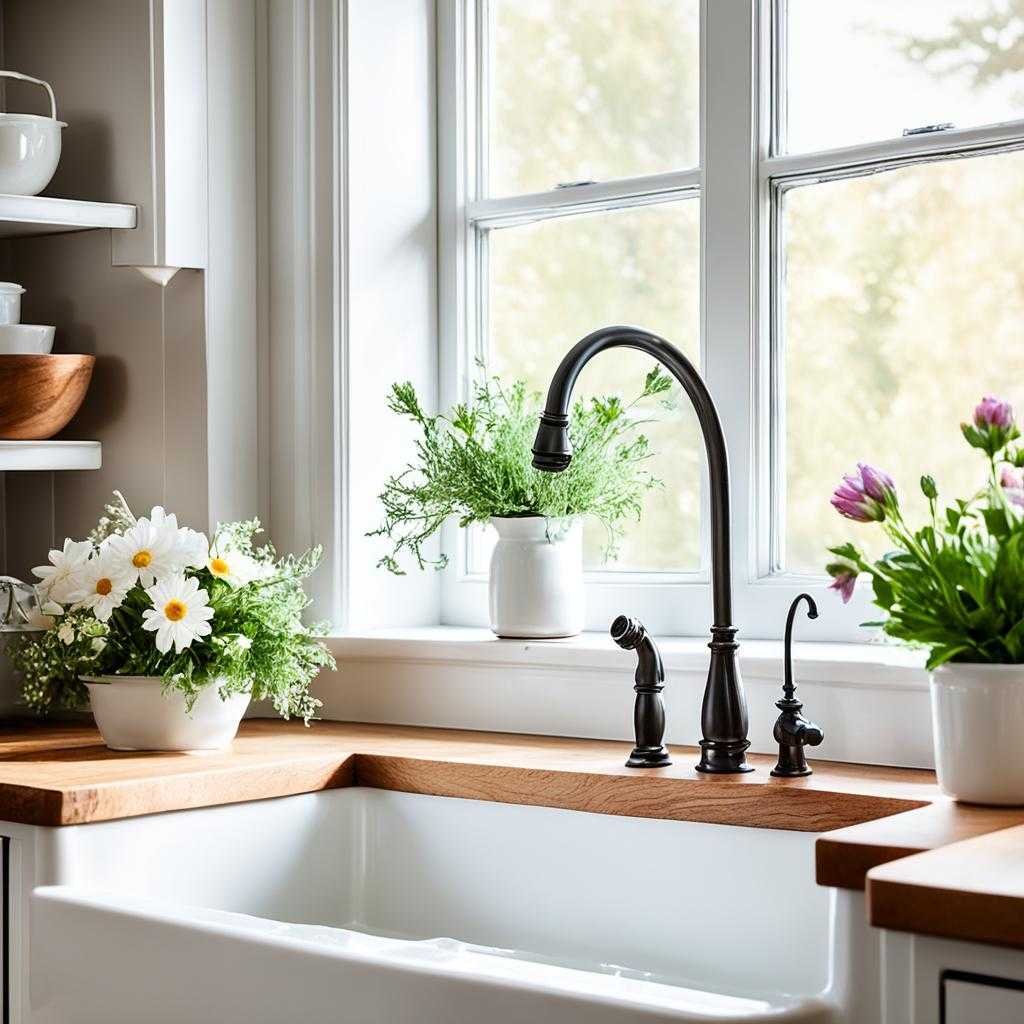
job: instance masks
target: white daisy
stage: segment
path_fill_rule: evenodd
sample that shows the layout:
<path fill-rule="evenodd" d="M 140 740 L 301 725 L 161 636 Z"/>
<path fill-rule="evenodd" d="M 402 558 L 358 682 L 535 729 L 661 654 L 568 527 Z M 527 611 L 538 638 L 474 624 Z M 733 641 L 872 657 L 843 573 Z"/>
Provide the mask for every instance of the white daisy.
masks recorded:
<path fill-rule="evenodd" d="M 145 591 L 155 606 L 143 612 L 143 629 L 156 632 L 155 644 L 161 653 L 167 653 L 173 644 L 177 654 L 189 647 L 195 639 L 209 635 L 212 631 L 209 621 L 215 615 L 213 610 L 207 603 L 209 594 L 201 588 L 197 580 L 180 573 L 162 580 Z"/>
<path fill-rule="evenodd" d="M 207 564 L 210 555 L 209 542 L 204 534 L 187 527 L 178 529 L 175 542 L 176 548 L 175 559 L 179 569 L 192 568 L 200 568 Z"/>
<path fill-rule="evenodd" d="M 134 584 L 134 579 L 113 556 L 109 549 L 105 549 L 87 562 L 82 572 L 82 587 L 83 595 L 78 602 L 78 607 L 91 609 L 98 620 L 104 622 L 108 621 L 113 611 L 120 606 L 128 592 Z"/>
<path fill-rule="evenodd" d="M 37 588 L 43 599 L 64 603 L 73 602 L 81 596 L 81 572 L 93 550 L 91 542 L 66 539 L 62 551 L 54 549 L 49 552 L 49 565 L 35 567 L 32 571 L 41 580 Z"/>
<path fill-rule="evenodd" d="M 214 577 L 228 582 L 232 587 L 242 586 L 260 577 L 262 568 L 256 560 L 249 556 L 236 551 L 227 550 L 219 553 L 211 552 L 206 566 Z"/>
<path fill-rule="evenodd" d="M 155 522 L 143 517 L 122 535 L 114 534 L 107 538 L 103 545 L 104 553 L 110 554 L 112 570 L 118 575 L 127 575 L 133 581 L 138 580 L 144 588 L 153 586 L 156 581 L 178 570 L 176 563 L 176 543 L 178 530 L 174 516 L 164 516 L 162 508 L 156 507 L 153 514 L 159 513 Z"/>

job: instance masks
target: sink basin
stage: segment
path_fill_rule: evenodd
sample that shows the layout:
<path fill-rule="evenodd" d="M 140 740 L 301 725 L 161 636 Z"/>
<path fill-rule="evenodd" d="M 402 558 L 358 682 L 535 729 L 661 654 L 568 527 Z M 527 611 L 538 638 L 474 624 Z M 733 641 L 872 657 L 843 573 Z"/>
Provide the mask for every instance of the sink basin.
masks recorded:
<path fill-rule="evenodd" d="M 844 897 L 814 885 L 813 834 L 673 822 L 397 793 L 357 787 L 287 798 L 42 831 L 40 884 L 31 894 L 31 1022 L 265 1022 L 525 1022 L 774 1021 L 825 1022 L 856 1019 L 845 994 L 858 986 L 843 955 L 863 907 L 836 905 Z"/>

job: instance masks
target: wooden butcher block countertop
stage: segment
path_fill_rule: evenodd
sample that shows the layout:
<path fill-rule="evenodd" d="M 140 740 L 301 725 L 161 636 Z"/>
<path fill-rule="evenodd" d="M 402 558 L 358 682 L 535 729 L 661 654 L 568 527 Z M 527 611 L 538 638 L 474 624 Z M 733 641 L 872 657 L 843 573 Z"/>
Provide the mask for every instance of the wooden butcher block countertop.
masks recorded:
<path fill-rule="evenodd" d="M 210 754 L 130 753 L 108 751 L 92 726 L 13 723 L 0 726 L 0 820 L 43 826 L 71 825 L 198 807 L 255 800 L 355 785 L 410 792 L 663 819 L 827 833 L 817 841 L 817 879 L 824 885 L 867 890 L 872 924 L 1024 947 L 1024 809 L 979 808 L 957 804 L 939 795 L 932 772 L 815 761 L 812 777 L 780 780 L 768 775 L 775 759 L 754 754 L 755 772 L 736 776 L 703 775 L 693 770 L 699 753 L 693 748 L 674 747 L 672 767 L 641 771 L 624 767 L 629 743 L 337 722 L 295 723 L 256 718 L 245 722 L 231 749 Z M 953 909 L 943 917 L 937 894 Z"/>

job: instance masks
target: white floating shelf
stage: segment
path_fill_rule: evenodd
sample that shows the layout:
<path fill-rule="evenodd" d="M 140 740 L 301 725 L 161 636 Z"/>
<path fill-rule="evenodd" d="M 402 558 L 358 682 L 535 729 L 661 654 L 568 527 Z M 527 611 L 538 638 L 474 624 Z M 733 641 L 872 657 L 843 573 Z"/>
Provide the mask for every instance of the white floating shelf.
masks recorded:
<path fill-rule="evenodd" d="M 14 471 L 95 470 L 101 467 L 101 444 L 97 441 L 18 441 L 0 440 L 0 471 Z"/>
<path fill-rule="evenodd" d="M 133 229 L 137 221 L 137 209 L 134 205 L 94 202 L 59 198 L 0 194 L 0 238 L 38 235 L 103 228 Z"/>

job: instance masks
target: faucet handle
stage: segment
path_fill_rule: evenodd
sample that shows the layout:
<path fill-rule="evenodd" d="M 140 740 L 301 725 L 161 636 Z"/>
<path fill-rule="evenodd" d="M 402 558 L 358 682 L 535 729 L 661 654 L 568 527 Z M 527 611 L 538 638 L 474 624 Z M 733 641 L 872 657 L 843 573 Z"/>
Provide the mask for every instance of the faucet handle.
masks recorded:
<path fill-rule="evenodd" d="M 655 768 L 671 765 L 669 752 L 663 743 L 665 727 L 665 714 L 662 694 L 665 678 L 663 664 L 656 643 L 639 620 L 620 614 L 610 626 L 610 634 L 615 643 L 623 649 L 637 651 L 637 662 L 634 690 L 636 695 L 634 713 L 635 746 L 625 765 L 632 768 Z"/>
<path fill-rule="evenodd" d="M 802 593 L 792 602 L 787 618 L 784 641 L 784 670 L 783 697 L 775 703 L 780 712 L 773 731 L 774 739 L 779 743 L 779 759 L 771 775 L 778 777 L 798 777 L 812 774 L 812 770 L 807 763 L 804 748 L 808 746 L 817 746 L 823 741 L 824 733 L 820 727 L 802 716 L 803 703 L 795 698 L 792 665 L 792 634 L 795 617 L 801 602 L 807 602 L 809 619 L 818 618 L 817 605 L 809 594 Z"/>

